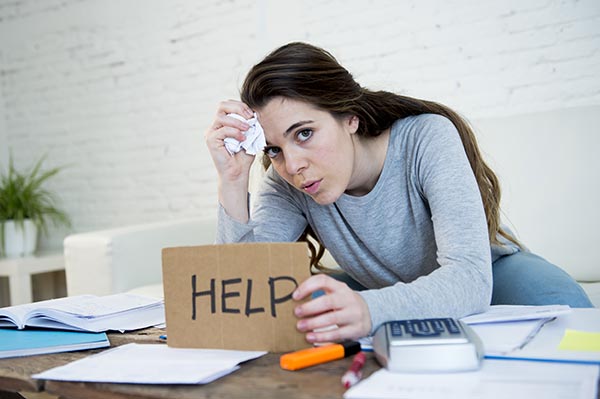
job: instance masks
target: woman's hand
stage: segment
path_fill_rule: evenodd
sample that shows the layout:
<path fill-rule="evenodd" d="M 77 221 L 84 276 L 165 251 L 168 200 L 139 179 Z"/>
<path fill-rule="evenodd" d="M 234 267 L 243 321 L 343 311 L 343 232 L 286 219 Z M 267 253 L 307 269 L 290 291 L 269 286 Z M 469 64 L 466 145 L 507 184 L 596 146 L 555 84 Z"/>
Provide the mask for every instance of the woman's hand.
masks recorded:
<path fill-rule="evenodd" d="M 228 100 L 219 103 L 216 115 L 213 124 L 205 133 L 205 140 L 218 174 L 218 193 L 219 201 L 229 216 L 243 223 L 247 222 L 249 218 L 247 206 L 247 200 L 250 170 L 254 157 L 242 151 L 232 155 L 226 149 L 224 140 L 228 137 L 241 141 L 245 139 L 243 132 L 247 131 L 250 127 L 247 123 L 226 115 L 232 113 L 238 114 L 247 119 L 253 118 L 253 112 L 245 103 L 234 100 Z"/>
<path fill-rule="evenodd" d="M 295 315 L 300 319 L 297 323 L 297 329 L 302 332 L 307 332 L 306 337 L 307 341 L 313 343 L 330 342 L 348 339 L 356 339 L 368 335 L 371 329 L 371 321 L 368 306 L 362 297 L 356 292 L 350 289 L 346 284 L 324 274 L 319 274 L 309 278 L 299 285 L 293 294 L 293 299 L 300 300 L 319 290 L 323 290 L 326 294 L 295 307 Z M 336 324 L 339 328 L 318 332 L 312 330 L 328 327 Z"/>
<path fill-rule="evenodd" d="M 242 102 L 234 100 L 229 100 L 219 103 L 214 121 L 210 127 L 205 133 L 205 137 L 206 143 L 220 178 L 227 182 L 235 182 L 248 177 L 249 172 L 254 156 L 246 154 L 244 150 L 232 155 L 227 150 L 225 146 L 224 139 L 228 137 L 241 141 L 245 139 L 243 133 L 250 128 L 249 124 L 232 117 L 226 115 L 234 112 L 248 119 L 253 118 L 253 112 L 247 105 Z"/>

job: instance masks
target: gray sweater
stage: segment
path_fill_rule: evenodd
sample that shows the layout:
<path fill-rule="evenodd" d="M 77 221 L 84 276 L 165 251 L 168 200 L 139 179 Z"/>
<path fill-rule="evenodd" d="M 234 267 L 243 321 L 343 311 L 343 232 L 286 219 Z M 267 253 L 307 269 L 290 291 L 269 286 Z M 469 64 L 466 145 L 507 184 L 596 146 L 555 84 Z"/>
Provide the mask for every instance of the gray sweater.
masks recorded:
<path fill-rule="evenodd" d="M 288 184 L 270 168 L 254 203 L 251 219 L 247 224 L 236 222 L 220 206 L 217 243 L 271 241 L 296 241 L 309 223 L 320 240 L 343 270 L 368 289 L 360 292 L 370 311 L 373 331 L 384 321 L 410 318 L 459 317 L 486 310 L 490 303 L 492 287 L 491 258 L 517 251 L 515 246 L 494 247 L 490 250 L 485 215 L 479 191 L 456 128 L 448 119 L 438 115 L 428 114 L 398 120 L 393 124 L 384 166 L 378 181 L 372 191 L 359 197 L 343 194 L 334 204 L 323 206 Z"/>

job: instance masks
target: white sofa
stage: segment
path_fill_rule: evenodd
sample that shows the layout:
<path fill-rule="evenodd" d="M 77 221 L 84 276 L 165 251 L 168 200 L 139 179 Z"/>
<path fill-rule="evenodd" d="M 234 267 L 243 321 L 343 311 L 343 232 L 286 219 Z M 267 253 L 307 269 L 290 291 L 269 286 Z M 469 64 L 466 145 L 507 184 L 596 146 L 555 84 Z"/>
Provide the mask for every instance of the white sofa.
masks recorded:
<path fill-rule="evenodd" d="M 600 270 L 596 256 L 596 227 L 600 221 L 600 162 L 594 151 L 600 147 L 600 106 L 568 110 L 473 121 L 483 153 L 500 178 L 504 190 L 503 209 L 509 225 L 530 249 L 562 267 L 581 283 L 596 306 L 600 306 Z M 72 235 L 64 240 L 68 295 L 91 293 L 100 295 L 134 290 L 138 292 L 153 295 L 162 295 L 161 280 L 161 248 L 172 246 L 210 244 L 214 242 L 216 221 L 212 219 L 191 219 L 139 225 Z"/>
<path fill-rule="evenodd" d="M 154 296 L 162 296 L 162 267 L 161 250 L 166 247 L 211 244 L 215 242 L 216 219 L 189 219 L 137 225 L 70 235 L 64 239 L 64 251 L 66 271 L 67 290 L 68 296 L 84 294 L 104 295 L 131 291 Z"/>
<path fill-rule="evenodd" d="M 600 159 L 596 153 L 600 145 L 600 105 L 513 116 L 473 120 L 481 149 L 485 157 L 500 179 L 503 190 L 502 206 L 504 219 L 517 235 L 531 250 L 563 268 L 581 284 L 591 298 L 596 307 L 600 307 L 600 263 L 596 249 L 598 245 L 597 228 L 600 223 Z"/>

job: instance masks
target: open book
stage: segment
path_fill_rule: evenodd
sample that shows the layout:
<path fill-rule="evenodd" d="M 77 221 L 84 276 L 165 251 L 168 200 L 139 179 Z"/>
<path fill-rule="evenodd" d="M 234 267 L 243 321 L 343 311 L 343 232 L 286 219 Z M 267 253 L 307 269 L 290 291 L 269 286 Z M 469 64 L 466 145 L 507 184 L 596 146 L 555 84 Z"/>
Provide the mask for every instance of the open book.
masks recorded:
<path fill-rule="evenodd" d="M 106 296 L 83 295 L 56 299 L 0 308 L 0 327 L 16 327 L 20 329 L 27 327 L 34 327 L 94 332 L 101 332 L 109 330 L 126 331 L 154 326 L 165 322 L 164 301 L 160 299 L 131 294 L 117 294 Z"/>

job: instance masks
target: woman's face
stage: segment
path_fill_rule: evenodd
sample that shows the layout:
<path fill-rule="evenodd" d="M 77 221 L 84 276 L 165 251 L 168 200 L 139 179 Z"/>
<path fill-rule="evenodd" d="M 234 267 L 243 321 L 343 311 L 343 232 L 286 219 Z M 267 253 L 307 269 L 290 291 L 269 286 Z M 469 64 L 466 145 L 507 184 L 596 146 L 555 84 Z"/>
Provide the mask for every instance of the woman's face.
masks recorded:
<path fill-rule="evenodd" d="M 357 117 L 346 117 L 342 120 L 335 119 L 329 112 L 320 110 L 304 102 L 276 96 L 257 112 L 259 120 L 264 129 L 267 145 L 264 152 L 270 157 L 275 171 L 290 184 L 299 190 L 311 196 L 318 204 L 325 205 L 333 203 L 350 187 L 355 166 L 355 144 L 358 121 Z"/>

